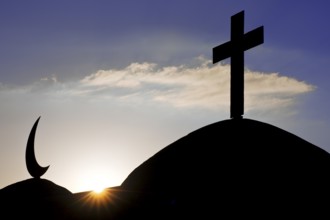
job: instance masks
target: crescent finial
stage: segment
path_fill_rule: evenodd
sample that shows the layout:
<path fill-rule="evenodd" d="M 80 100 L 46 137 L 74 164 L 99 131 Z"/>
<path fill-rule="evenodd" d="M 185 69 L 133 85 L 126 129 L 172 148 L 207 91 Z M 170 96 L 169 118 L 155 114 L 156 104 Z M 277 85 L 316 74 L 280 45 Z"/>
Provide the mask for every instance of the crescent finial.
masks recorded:
<path fill-rule="evenodd" d="M 26 153 L 26 164 L 28 171 L 32 177 L 37 178 L 39 178 L 48 170 L 49 166 L 45 167 L 41 167 L 38 163 L 36 159 L 34 149 L 34 145 L 35 135 L 39 120 L 40 120 L 40 117 L 39 117 L 34 124 L 32 128 L 27 142 Z"/>

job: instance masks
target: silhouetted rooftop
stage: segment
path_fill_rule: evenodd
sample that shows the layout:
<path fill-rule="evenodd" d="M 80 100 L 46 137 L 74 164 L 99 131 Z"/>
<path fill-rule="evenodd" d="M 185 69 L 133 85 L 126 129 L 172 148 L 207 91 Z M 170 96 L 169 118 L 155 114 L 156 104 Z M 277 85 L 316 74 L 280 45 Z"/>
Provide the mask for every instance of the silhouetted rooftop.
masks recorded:
<path fill-rule="evenodd" d="M 309 208 L 330 198 L 330 154 L 324 150 L 308 142 L 297 136 L 272 125 L 249 119 L 232 119 L 219 122 L 203 127 L 174 142 L 157 153 L 134 170 L 122 184 L 121 188 L 129 191 L 151 193 L 162 198 L 162 202 L 167 202 L 167 206 L 186 214 L 193 211 L 190 217 L 207 213 L 215 217 L 225 213 L 230 214 L 235 210 L 248 211 L 255 214 L 259 214 L 261 209 L 273 213 L 284 213 L 288 210 L 292 212 L 295 206 L 300 207 L 302 214 L 305 206 Z M 141 201 L 137 200 L 136 205 L 145 203 L 142 196 Z M 146 203 L 155 204 L 152 199 Z"/>

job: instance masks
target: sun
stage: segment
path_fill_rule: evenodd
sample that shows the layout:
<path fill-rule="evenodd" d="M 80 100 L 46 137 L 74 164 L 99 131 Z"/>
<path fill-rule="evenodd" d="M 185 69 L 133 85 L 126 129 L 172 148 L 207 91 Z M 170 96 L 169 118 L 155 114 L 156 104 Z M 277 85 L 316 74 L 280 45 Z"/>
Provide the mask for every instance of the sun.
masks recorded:
<path fill-rule="evenodd" d="M 101 194 L 107 187 L 105 186 L 103 186 L 105 185 L 101 183 L 99 184 L 96 183 L 93 187 L 92 191 L 97 194 Z"/>
<path fill-rule="evenodd" d="M 101 176 L 97 176 L 99 177 L 90 178 L 87 180 L 86 185 L 87 185 L 86 188 L 87 189 L 95 193 L 99 194 L 103 192 L 104 190 L 105 189 L 109 187 L 108 184 L 110 183 L 108 183 L 106 178 Z"/>
<path fill-rule="evenodd" d="M 111 187 L 111 179 L 106 173 L 96 172 L 86 172 L 82 177 L 77 179 L 79 179 L 77 186 L 78 189 L 76 191 L 80 192 L 85 191 L 90 191 L 96 193 L 94 194 L 99 194 L 103 192 L 104 190 L 105 189 Z"/>
<path fill-rule="evenodd" d="M 121 181 L 117 173 L 113 173 L 106 169 L 101 167 L 93 167 L 91 164 L 90 166 L 84 169 L 80 172 L 75 173 L 74 183 L 73 181 L 72 183 L 72 191 L 75 192 L 93 192 L 93 194 L 101 193 L 104 189 L 106 189 L 117 186 L 121 184 Z"/>

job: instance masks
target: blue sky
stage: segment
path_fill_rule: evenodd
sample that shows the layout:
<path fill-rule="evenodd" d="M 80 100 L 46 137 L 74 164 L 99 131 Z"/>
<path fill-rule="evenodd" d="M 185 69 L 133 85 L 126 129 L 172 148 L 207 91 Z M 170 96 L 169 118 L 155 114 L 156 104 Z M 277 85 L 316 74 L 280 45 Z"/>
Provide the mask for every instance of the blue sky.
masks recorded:
<path fill-rule="evenodd" d="M 294 2 L 283 1 L 240 0 L 154 1 L 149 0 L 127 1 L 76 0 L 64 1 L 32 1 L 4 0 L 0 2 L 0 100 L 2 104 L 0 110 L 0 151 L 0 188 L 29 177 L 24 160 L 27 137 L 35 120 L 41 116 L 36 136 L 36 157 L 41 166 L 51 165 L 44 177 L 75 192 L 91 189 L 98 183 L 107 186 L 119 185 L 133 169 L 161 149 L 183 136 L 203 126 L 229 118 L 229 59 L 215 65 L 211 64 L 212 48 L 230 39 L 230 16 L 245 10 L 245 32 L 263 25 L 265 43 L 245 53 L 245 99 L 245 117 L 270 123 L 288 131 L 330 152 L 328 131 L 330 127 L 328 98 L 330 94 L 329 79 L 330 44 L 329 19 L 329 2 L 325 0 Z"/>

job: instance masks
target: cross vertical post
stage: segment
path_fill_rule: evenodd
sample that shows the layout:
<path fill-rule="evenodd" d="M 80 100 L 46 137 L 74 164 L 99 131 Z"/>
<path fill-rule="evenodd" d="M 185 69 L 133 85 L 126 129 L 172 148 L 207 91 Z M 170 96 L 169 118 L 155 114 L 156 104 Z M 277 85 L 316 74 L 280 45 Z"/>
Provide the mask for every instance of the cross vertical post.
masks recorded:
<path fill-rule="evenodd" d="M 214 48 L 213 49 L 213 62 L 214 64 L 220 61 L 229 57 L 231 58 L 231 94 L 230 99 L 231 103 L 230 108 L 230 117 L 234 119 L 239 119 L 243 117 L 244 111 L 244 51 L 263 43 L 263 26 L 244 34 L 244 11 L 242 11 L 231 17 L 231 41 L 225 43 Z"/>
<path fill-rule="evenodd" d="M 242 117 L 244 113 L 244 52 L 240 49 L 242 44 L 241 39 L 244 34 L 244 13 L 240 13 L 235 16 L 231 17 L 231 39 L 233 51 L 231 58 L 231 97 L 230 104 L 231 102 L 230 110 L 232 118 Z"/>

